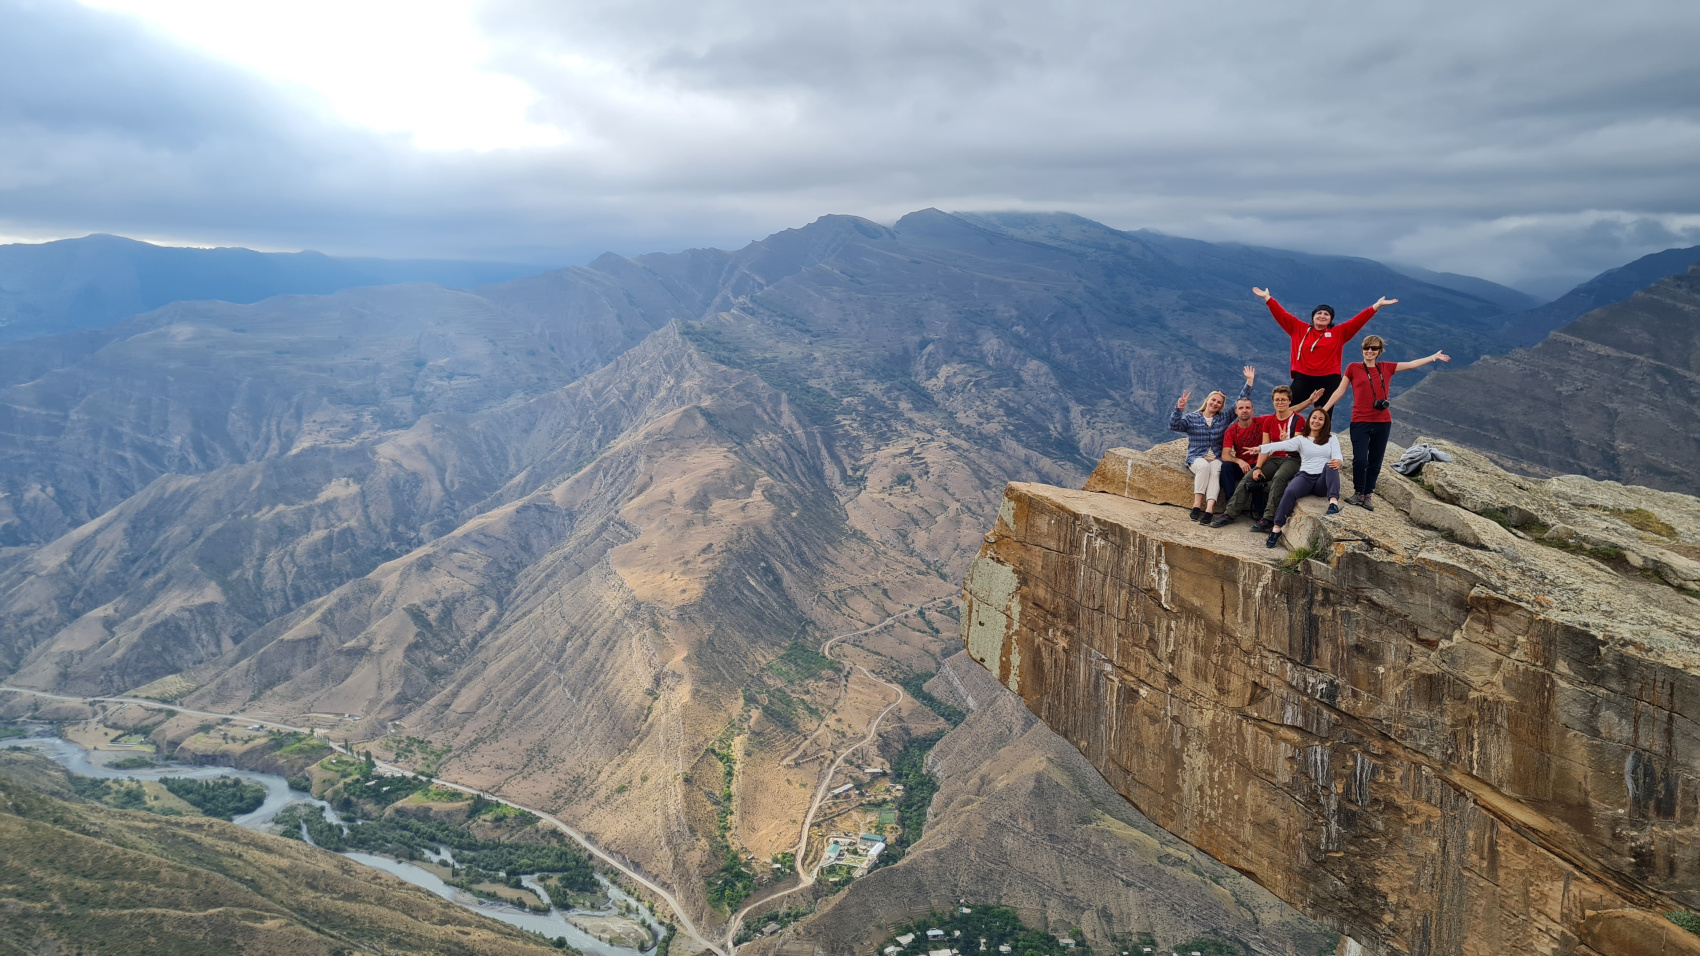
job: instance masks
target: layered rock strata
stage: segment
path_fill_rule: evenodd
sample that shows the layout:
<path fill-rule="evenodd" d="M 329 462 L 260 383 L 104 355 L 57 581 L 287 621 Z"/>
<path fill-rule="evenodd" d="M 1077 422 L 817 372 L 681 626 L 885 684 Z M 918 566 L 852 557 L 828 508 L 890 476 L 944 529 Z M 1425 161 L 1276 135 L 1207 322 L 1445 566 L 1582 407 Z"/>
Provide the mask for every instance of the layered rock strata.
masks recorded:
<path fill-rule="evenodd" d="M 1618 539 L 1657 537 L 1659 550 L 1679 557 L 1700 530 L 1693 499 L 1571 478 L 1532 483 L 1457 448 L 1457 461 L 1425 476 L 1443 495 L 1389 473 L 1380 509 L 1324 516 L 1316 498 L 1287 527 L 1289 541 L 1314 551 L 1269 550 L 1241 524 L 1214 531 L 1191 523 L 1168 499 L 1163 482 L 1096 482 L 1110 494 L 1013 483 L 965 585 L 964 639 L 968 650 L 1149 818 L 1339 930 L 1371 954 L 1554 954 L 1700 953 L 1700 942 L 1661 914 L 1700 904 L 1696 761 L 1700 753 L 1700 600 L 1624 550 L 1549 537 L 1564 520 L 1622 525 Z M 1100 472 L 1125 471 L 1139 453 L 1119 452 Z"/>

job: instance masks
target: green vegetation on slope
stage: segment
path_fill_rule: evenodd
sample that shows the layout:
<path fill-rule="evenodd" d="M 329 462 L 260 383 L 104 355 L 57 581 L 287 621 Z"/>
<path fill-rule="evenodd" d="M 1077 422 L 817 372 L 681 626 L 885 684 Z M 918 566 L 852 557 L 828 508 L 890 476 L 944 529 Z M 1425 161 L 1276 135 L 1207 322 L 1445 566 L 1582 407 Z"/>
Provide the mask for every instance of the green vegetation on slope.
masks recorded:
<path fill-rule="evenodd" d="M 887 849 L 875 864 L 876 868 L 889 865 L 901 859 L 907 849 L 919 840 L 923 833 L 929 807 L 938 789 L 938 781 L 925 769 L 926 756 L 942 737 L 943 732 L 910 738 L 892 761 L 890 776 L 892 783 L 904 786 L 904 792 L 896 801 L 901 833 L 889 843 Z"/>
<path fill-rule="evenodd" d="M 901 685 L 913 698 L 953 726 L 959 725 L 966 717 L 966 713 L 960 709 L 941 700 L 925 690 L 924 685 L 936 675 L 930 674 L 911 673 L 900 681 Z"/>
<path fill-rule="evenodd" d="M 793 641 L 778 658 L 768 664 L 768 670 L 787 683 L 795 683 L 808 680 L 827 669 L 838 670 L 840 665 L 802 642 Z"/>
<path fill-rule="evenodd" d="M 726 728 L 711 746 L 710 753 L 720 762 L 722 769 L 722 786 L 719 796 L 716 831 L 711 840 L 711 845 L 721 861 L 720 867 L 706 878 L 708 902 L 712 905 L 730 911 L 735 909 L 754 891 L 754 877 L 742 857 L 730 843 L 733 803 L 733 786 L 736 764 L 732 749 L 732 741 L 738 723 L 734 722 Z"/>
<path fill-rule="evenodd" d="M 144 789 L 138 782 L 123 780 L 112 780 L 68 774 L 68 782 L 72 792 L 84 799 L 120 809 L 145 809 L 147 801 Z"/>
<path fill-rule="evenodd" d="M 913 933 L 916 937 L 905 950 L 911 953 L 920 953 L 932 948 L 954 947 L 966 953 L 979 951 L 979 941 L 984 938 L 988 952 L 997 952 L 999 945 L 1010 945 L 1013 956 L 1062 956 L 1066 953 L 1080 956 L 1091 952 L 1076 933 L 1073 938 L 1078 942 L 1074 948 L 1065 948 L 1055 936 L 1026 927 L 1014 910 L 1003 906 L 972 906 L 964 913 L 957 910 L 945 913 L 934 912 L 923 918 L 898 926 L 878 948 L 899 944 L 896 937 Z M 945 942 L 928 945 L 926 933 L 928 929 L 939 929 L 945 933 Z"/>
<path fill-rule="evenodd" d="M 263 804 L 267 792 L 264 786 L 228 776 L 223 776 L 209 780 L 171 777 L 162 778 L 158 782 L 174 795 L 195 807 L 204 814 L 229 821 L 238 815 L 252 812 Z"/>

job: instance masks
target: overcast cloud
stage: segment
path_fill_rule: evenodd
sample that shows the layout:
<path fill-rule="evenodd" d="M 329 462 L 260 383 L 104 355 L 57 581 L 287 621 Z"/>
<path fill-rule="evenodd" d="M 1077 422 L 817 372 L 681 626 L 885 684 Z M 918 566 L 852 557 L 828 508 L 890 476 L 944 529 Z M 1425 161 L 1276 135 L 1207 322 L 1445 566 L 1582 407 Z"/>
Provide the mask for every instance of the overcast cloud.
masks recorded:
<path fill-rule="evenodd" d="M 295 2 L 195 8 L 201 0 L 91 0 L 101 5 L 0 0 L 0 236 L 43 238 L 103 231 L 168 241 L 397 256 L 461 256 L 555 263 L 582 261 L 606 248 L 625 253 L 741 243 L 834 212 L 889 221 L 917 207 L 1067 209 L 1124 228 L 1375 257 L 1477 275 L 1548 294 L 1647 252 L 1700 241 L 1700 3 L 1374 3 L 1055 4 L 862 0 L 853 4 L 655 0 L 592 3 L 528 0 L 352 8 Z"/>

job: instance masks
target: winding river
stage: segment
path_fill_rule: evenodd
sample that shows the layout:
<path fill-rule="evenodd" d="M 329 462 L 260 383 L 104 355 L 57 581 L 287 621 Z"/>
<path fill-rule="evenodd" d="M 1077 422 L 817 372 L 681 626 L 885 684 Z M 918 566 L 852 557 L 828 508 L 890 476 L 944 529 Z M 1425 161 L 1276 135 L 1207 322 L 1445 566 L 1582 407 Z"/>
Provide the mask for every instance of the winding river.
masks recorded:
<path fill-rule="evenodd" d="M 562 910 L 552 906 L 548 913 L 531 912 L 516 906 L 482 900 L 444 882 L 438 875 L 414 864 L 362 852 L 348 851 L 340 855 L 392 875 L 463 907 L 524 930 L 552 938 L 564 936 L 573 947 L 593 956 L 640 956 L 639 951 L 604 942 L 569 922 L 566 914 L 617 915 L 618 902 L 626 902 L 657 939 L 663 929 L 642 904 L 598 875 L 611 901 L 609 910 Z M 266 799 L 257 810 L 233 818 L 233 823 L 255 831 L 270 832 L 277 813 L 290 804 L 306 802 L 317 805 L 330 821 L 338 820 L 329 804 L 291 788 L 281 775 L 213 766 L 163 766 L 152 769 L 119 770 L 104 765 L 102 759 L 119 759 L 146 751 L 90 751 L 70 741 L 54 736 L 41 735 L 7 741 L 7 745 L 28 747 L 42 752 L 71 772 L 91 777 L 155 780 L 164 776 L 200 778 L 231 776 L 266 787 Z M 548 900 L 547 894 L 532 876 L 522 877 L 522 882 Z"/>

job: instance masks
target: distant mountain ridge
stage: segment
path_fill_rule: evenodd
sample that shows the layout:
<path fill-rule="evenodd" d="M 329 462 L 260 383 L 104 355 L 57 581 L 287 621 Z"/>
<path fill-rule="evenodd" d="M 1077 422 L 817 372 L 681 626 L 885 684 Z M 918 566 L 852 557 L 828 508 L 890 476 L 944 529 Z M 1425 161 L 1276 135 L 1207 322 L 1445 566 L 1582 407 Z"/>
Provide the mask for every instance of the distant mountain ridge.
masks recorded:
<path fill-rule="evenodd" d="M 1603 272 L 1551 302 L 1505 316 L 1495 335 L 1508 346 L 1514 348 L 1529 348 L 1540 342 L 1551 332 L 1598 308 L 1625 300 L 1635 293 L 1666 277 L 1680 275 L 1700 260 L 1700 246 L 1670 249 L 1644 256 L 1623 266 Z"/>
<path fill-rule="evenodd" d="M 100 327 L 177 301 L 216 300 L 244 304 L 283 294 L 324 294 L 355 287 L 425 281 L 451 288 L 467 288 L 540 272 L 541 267 L 508 263 L 331 257 L 317 252 L 266 253 L 235 247 L 210 248 L 166 247 L 103 233 L 84 237 L 36 244 L 0 244 L 0 342 Z"/>
<path fill-rule="evenodd" d="M 1535 348 L 1485 358 L 1470 367 L 1442 372 L 1396 398 L 1395 438 L 1404 442 L 1426 435 L 1452 439 L 1483 450 L 1504 461 L 1544 473 L 1576 474 L 1692 494 L 1700 465 L 1700 305 L 1700 263 L 1681 274 L 1664 278 L 1622 300 L 1595 310 L 1551 333 Z"/>

